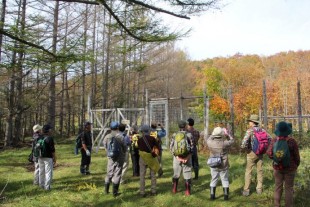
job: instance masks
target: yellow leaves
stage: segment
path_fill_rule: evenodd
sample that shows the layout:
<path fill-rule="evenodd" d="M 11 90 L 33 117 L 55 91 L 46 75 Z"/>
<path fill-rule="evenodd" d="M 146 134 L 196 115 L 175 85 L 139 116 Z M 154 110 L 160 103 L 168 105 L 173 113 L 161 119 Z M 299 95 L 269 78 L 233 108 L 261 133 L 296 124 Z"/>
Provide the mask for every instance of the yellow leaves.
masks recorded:
<path fill-rule="evenodd" d="M 96 190 L 97 188 L 96 184 L 94 183 L 90 183 L 82 182 L 84 183 L 80 183 L 77 185 L 77 189 L 78 191 L 83 190 Z"/>

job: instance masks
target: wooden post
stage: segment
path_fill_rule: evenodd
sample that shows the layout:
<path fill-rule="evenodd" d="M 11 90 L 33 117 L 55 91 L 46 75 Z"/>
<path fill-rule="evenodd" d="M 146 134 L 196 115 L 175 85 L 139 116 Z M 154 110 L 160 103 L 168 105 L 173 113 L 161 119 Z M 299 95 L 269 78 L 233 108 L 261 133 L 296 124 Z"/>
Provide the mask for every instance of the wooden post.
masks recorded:
<path fill-rule="evenodd" d="M 299 139 L 303 138 L 302 137 L 302 113 L 301 98 L 300 82 L 298 79 L 297 85 L 297 89 L 298 105 L 298 118 L 299 134 Z"/>
<path fill-rule="evenodd" d="M 209 97 L 207 95 L 207 88 L 205 85 L 204 90 L 204 106 L 205 104 L 204 111 L 204 123 L 205 127 L 204 132 L 204 137 L 205 141 L 207 139 L 209 134 L 208 130 L 209 124 Z"/>
<path fill-rule="evenodd" d="M 231 128 L 231 132 L 230 132 L 233 137 L 234 137 L 234 130 L 235 132 L 234 125 L 234 114 L 233 99 L 232 90 L 232 86 L 230 86 L 229 89 L 228 94 L 229 92 L 229 100 L 230 112 Z"/>
<path fill-rule="evenodd" d="M 146 102 L 145 109 L 145 124 L 149 125 L 149 104 L 148 95 L 148 91 L 149 90 L 145 89 L 145 104 Z"/>
<path fill-rule="evenodd" d="M 181 90 L 180 103 L 180 120 L 183 120 L 183 99 L 182 92 Z"/>
<path fill-rule="evenodd" d="M 263 126 L 267 131 L 268 129 L 268 118 L 267 115 L 268 117 L 267 113 L 268 115 L 267 108 L 267 97 L 266 86 L 266 82 L 267 81 L 263 80 L 263 122 L 264 126 Z"/>

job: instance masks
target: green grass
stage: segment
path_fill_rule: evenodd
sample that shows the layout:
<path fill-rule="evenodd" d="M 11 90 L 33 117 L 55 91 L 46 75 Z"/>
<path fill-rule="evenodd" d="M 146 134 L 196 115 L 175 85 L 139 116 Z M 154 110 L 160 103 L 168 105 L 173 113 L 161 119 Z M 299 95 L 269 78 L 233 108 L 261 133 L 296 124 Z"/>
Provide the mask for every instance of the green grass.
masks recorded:
<path fill-rule="evenodd" d="M 184 196 L 184 180 L 180 178 L 179 193 L 173 195 L 171 191 L 172 163 L 172 157 L 168 152 L 164 152 L 164 174 L 162 178 L 157 179 L 157 185 L 158 195 L 154 197 L 148 196 L 145 198 L 139 198 L 139 179 L 132 176 L 131 164 L 126 176 L 127 182 L 120 186 L 120 196 L 115 198 L 111 195 L 104 195 L 103 190 L 107 159 L 104 150 L 92 154 L 92 160 L 91 169 L 92 175 L 88 176 L 79 175 L 80 155 L 76 156 L 73 153 L 73 144 L 61 143 L 56 144 L 57 166 L 54 170 L 54 177 L 51 191 L 45 191 L 32 184 L 33 180 L 33 172 L 28 168 L 32 165 L 29 165 L 27 159 L 30 148 L 11 149 L 0 152 L 0 193 L 8 181 L 8 183 L 0 201 L 1 206 L 15 206 L 19 207 L 36 206 L 99 206 L 105 207 L 112 206 L 124 207 L 149 206 L 168 206 L 172 207 L 179 206 L 192 206 L 199 207 L 212 206 L 216 207 L 251 206 L 273 206 L 273 190 L 274 184 L 270 160 L 266 156 L 264 160 L 264 191 L 262 195 L 252 194 L 248 197 L 243 197 L 240 193 L 244 182 L 245 154 L 240 154 L 230 155 L 230 200 L 225 202 L 223 199 L 223 192 L 219 182 L 216 194 L 217 199 L 214 201 L 209 201 L 209 193 L 210 171 L 206 164 L 207 155 L 200 152 L 200 176 L 198 181 L 194 180 L 192 187 L 192 195 L 188 197 Z M 301 152 L 302 162 L 296 178 L 295 195 L 295 206 L 310 206 L 310 192 L 309 188 L 310 184 L 310 153 L 308 149 L 303 149 Z M 252 178 L 251 192 L 255 192 L 255 174 Z M 146 186 L 147 192 L 150 192 L 150 180 L 147 179 Z M 71 143 L 75 142 L 71 139 Z"/>

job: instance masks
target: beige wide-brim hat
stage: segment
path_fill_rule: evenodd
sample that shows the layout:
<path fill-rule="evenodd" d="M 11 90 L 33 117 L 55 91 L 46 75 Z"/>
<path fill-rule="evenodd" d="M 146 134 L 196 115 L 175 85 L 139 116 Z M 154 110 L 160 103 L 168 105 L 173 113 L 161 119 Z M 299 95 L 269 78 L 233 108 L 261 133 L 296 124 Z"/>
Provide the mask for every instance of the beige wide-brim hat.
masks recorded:
<path fill-rule="evenodd" d="M 250 118 L 246 121 L 250 122 L 248 121 L 254 122 L 260 124 L 259 117 L 258 115 L 250 115 Z"/>
<path fill-rule="evenodd" d="M 212 133 L 212 136 L 215 137 L 222 137 L 224 134 L 223 129 L 221 127 L 218 127 L 214 128 L 214 129 Z"/>
<path fill-rule="evenodd" d="M 42 126 L 38 124 L 37 124 L 33 126 L 33 132 L 37 132 L 41 130 L 42 130 L 43 126 Z"/>

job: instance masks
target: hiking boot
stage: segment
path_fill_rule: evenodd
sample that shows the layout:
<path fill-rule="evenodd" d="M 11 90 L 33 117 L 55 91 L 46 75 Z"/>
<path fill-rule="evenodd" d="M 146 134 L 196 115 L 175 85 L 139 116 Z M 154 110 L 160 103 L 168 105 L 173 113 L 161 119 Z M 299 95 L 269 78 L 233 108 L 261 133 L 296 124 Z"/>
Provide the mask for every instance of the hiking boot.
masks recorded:
<path fill-rule="evenodd" d="M 210 187 L 210 200 L 215 200 L 216 196 L 215 198 L 216 187 Z"/>
<path fill-rule="evenodd" d="M 110 183 L 105 183 L 105 194 L 109 194 L 109 189 Z"/>
<path fill-rule="evenodd" d="M 163 171 L 161 167 L 158 172 L 158 176 L 159 178 L 163 175 Z"/>
<path fill-rule="evenodd" d="M 243 196 L 249 196 L 250 195 L 250 191 L 248 190 L 243 190 L 242 193 Z"/>
<path fill-rule="evenodd" d="M 172 180 L 173 183 L 171 184 L 173 184 L 172 193 L 175 193 L 173 194 L 177 193 L 178 181 L 180 179 L 174 178 Z"/>
<path fill-rule="evenodd" d="M 114 184 L 113 182 L 113 196 L 116 197 L 120 195 L 120 193 L 118 193 L 119 185 L 120 184 Z"/>
<path fill-rule="evenodd" d="M 191 195 L 191 180 L 189 179 L 187 180 L 185 180 L 185 189 L 186 187 L 185 195 L 187 196 Z"/>
<path fill-rule="evenodd" d="M 197 180 L 198 180 L 199 170 L 200 169 L 194 169 L 194 171 L 195 177 L 192 179 Z"/>
<path fill-rule="evenodd" d="M 223 188 L 224 196 L 224 200 L 228 200 L 229 196 L 229 188 Z"/>
<path fill-rule="evenodd" d="M 258 189 L 256 190 L 257 194 L 260 194 L 258 195 L 262 194 L 262 190 L 261 189 Z"/>

